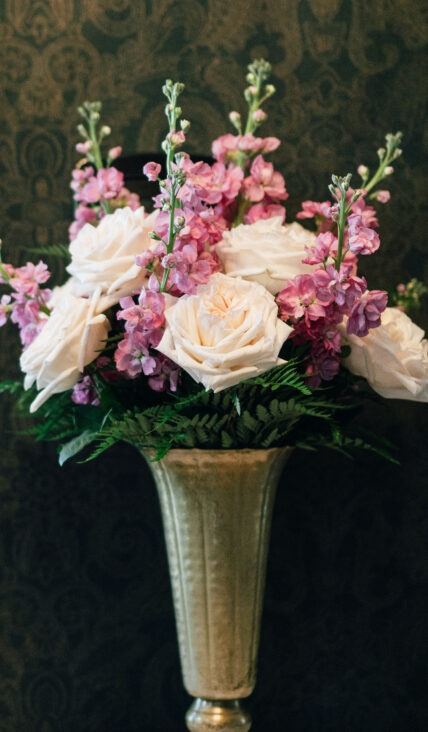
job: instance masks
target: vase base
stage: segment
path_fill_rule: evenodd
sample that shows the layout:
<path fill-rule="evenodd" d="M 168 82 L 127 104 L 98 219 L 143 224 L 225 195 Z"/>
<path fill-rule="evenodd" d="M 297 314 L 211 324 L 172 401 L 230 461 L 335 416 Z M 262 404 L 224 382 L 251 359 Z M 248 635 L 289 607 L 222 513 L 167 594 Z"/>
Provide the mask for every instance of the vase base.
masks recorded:
<path fill-rule="evenodd" d="M 243 710 L 239 700 L 227 701 L 215 701 L 198 698 L 193 703 L 186 715 L 186 723 L 190 732 L 249 732 L 251 725 L 251 718 L 250 714 Z"/>

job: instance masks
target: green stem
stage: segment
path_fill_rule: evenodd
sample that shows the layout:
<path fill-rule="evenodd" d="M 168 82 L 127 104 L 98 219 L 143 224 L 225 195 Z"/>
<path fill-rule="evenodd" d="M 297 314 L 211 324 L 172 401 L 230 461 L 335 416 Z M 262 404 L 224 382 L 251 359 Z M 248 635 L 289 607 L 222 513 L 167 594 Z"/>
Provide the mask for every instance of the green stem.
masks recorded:
<path fill-rule="evenodd" d="M 239 194 L 238 200 L 238 204 L 237 213 L 233 223 L 233 228 L 243 223 L 244 216 L 249 207 L 251 203 L 249 200 Z"/>
<path fill-rule="evenodd" d="M 88 121 L 90 140 L 91 138 L 92 146 L 91 151 L 97 170 L 104 168 L 104 164 L 102 158 L 100 147 L 96 132 L 96 125 L 90 115 Z M 106 214 L 111 214 L 111 206 L 107 200 L 101 200 L 100 202 Z"/>
<path fill-rule="evenodd" d="M 249 111 L 245 130 L 245 134 L 252 134 L 255 130 L 257 125 L 253 117 L 254 112 L 256 112 L 260 105 L 260 96 L 262 81 L 261 75 L 258 75 L 257 78 L 256 88 L 257 90 L 249 107 Z"/>
<path fill-rule="evenodd" d="M 339 208 L 338 235 L 338 251 L 337 255 L 336 264 L 338 270 L 343 258 L 342 253 L 343 251 L 344 235 L 346 220 L 347 209 L 346 202 L 346 191 L 342 188 L 340 189 L 341 197 Z"/>
<path fill-rule="evenodd" d="M 167 149 L 166 161 L 167 173 L 167 177 L 171 184 L 170 203 L 171 207 L 170 210 L 168 236 L 167 253 L 168 254 L 172 253 L 175 239 L 174 232 L 174 220 L 176 201 L 176 190 L 173 181 L 172 161 L 173 147 L 171 143 L 169 143 Z M 176 108 L 176 94 L 174 94 L 171 103 L 173 109 L 168 115 L 170 133 L 175 131 L 176 121 L 177 121 Z M 168 266 L 164 271 L 160 288 L 160 292 L 166 291 L 170 270 Z"/>

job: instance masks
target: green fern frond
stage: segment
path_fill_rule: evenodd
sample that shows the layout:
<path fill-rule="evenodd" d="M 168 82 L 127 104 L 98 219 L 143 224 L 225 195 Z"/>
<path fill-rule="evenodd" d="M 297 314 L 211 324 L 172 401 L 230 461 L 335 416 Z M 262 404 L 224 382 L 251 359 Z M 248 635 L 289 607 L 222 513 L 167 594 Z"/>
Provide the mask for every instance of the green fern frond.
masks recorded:
<path fill-rule="evenodd" d="M 42 247 L 32 247 L 28 249 L 32 254 L 34 253 L 39 255 L 60 257 L 70 262 L 71 257 L 68 245 L 60 244 L 55 244 L 50 246 Z"/>

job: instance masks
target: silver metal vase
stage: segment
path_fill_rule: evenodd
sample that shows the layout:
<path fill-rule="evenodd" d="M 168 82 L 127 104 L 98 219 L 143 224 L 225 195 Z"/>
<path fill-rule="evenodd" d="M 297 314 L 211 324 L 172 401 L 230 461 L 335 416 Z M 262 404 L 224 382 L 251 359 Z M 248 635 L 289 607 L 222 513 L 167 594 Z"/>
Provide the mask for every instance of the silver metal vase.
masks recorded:
<path fill-rule="evenodd" d="M 286 447 L 263 450 L 172 450 L 161 461 L 149 463 L 156 483 L 161 505 L 169 563 L 184 684 L 186 689 L 196 699 L 185 717 L 190 732 L 247 732 L 251 726 L 251 716 L 241 707 L 240 700 L 251 694 L 254 689 L 271 519 L 276 488 L 282 468 L 293 448 Z M 143 454 L 149 461 L 153 454 L 146 449 Z"/>

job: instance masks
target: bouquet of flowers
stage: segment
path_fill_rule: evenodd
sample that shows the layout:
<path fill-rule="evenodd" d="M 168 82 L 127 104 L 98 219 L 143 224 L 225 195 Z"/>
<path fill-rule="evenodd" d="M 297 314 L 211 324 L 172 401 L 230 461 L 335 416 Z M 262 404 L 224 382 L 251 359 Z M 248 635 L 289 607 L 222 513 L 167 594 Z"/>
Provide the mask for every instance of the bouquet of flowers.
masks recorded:
<path fill-rule="evenodd" d="M 358 257 L 375 254 L 380 246 L 375 203 L 385 204 L 391 196 L 383 186 L 400 154 L 401 133 L 387 135 L 374 175 L 364 165 L 358 166 L 359 186 L 351 188 L 351 175 L 332 177 L 329 201 L 304 201 L 297 219 L 316 225 L 310 229 L 297 222 L 285 223 L 287 192 L 284 179 L 265 158 L 281 144 L 278 138 L 256 136 L 267 116 L 262 106 L 276 91 L 268 81 L 270 65 L 261 59 L 250 64 L 244 96 L 249 108 L 245 124 L 236 110 L 228 115 L 236 133 L 224 134 L 212 143 L 213 163 L 195 162 L 183 150 L 190 127 L 177 102 L 184 85 L 167 80 L 163 88 L 169 129 L 162 145 L 166 157 L 165 170 L 155 161 L 144 166 L 144 175 L 160 184 L 151 214 L 144 210 L 137 196 L 124 188 L 124 177 L 111 163 L 122 153 L 118 146 L 102 154 L 110 128 L 100 124 L 101 103 L 86 103 L 78 110 L 82 117 L 76 149 L 82 156 L 71 176 L 76 205 L 69 246 L 56 248 L 67 260 L 68 281 L 56 288 L 45 287 L 50 276 L 46 264 L 0 264 L 0 283 L 8 289 L 0 301 L 0 326 L 10 320 L 18 325 L 23 348 L 20 363 L 24 381 L 3 383 L 1 388 L 16 394 L 19 406 L 37 416 L 33 431 L 39 438 L 59 441 L 60 464 L 93 442 L 91 458 L 121 439 L 141 448 L 155 447 L 158 460 L 171 448 L 265 448 L 288 444 L 310 449 L 326 446 L 345 451 L 357 445 L 388 454 L 387 446 L 378 439 L 372 440 L 350 419 L 365 398 L 382 397 L 428 401 L 428 351 L 422 330 L 404 313 L 425 291 L 418 281 L 399 285 L 389 308 L 387 292 L 369 288 L 365 278 L 358 274 Z"/>

